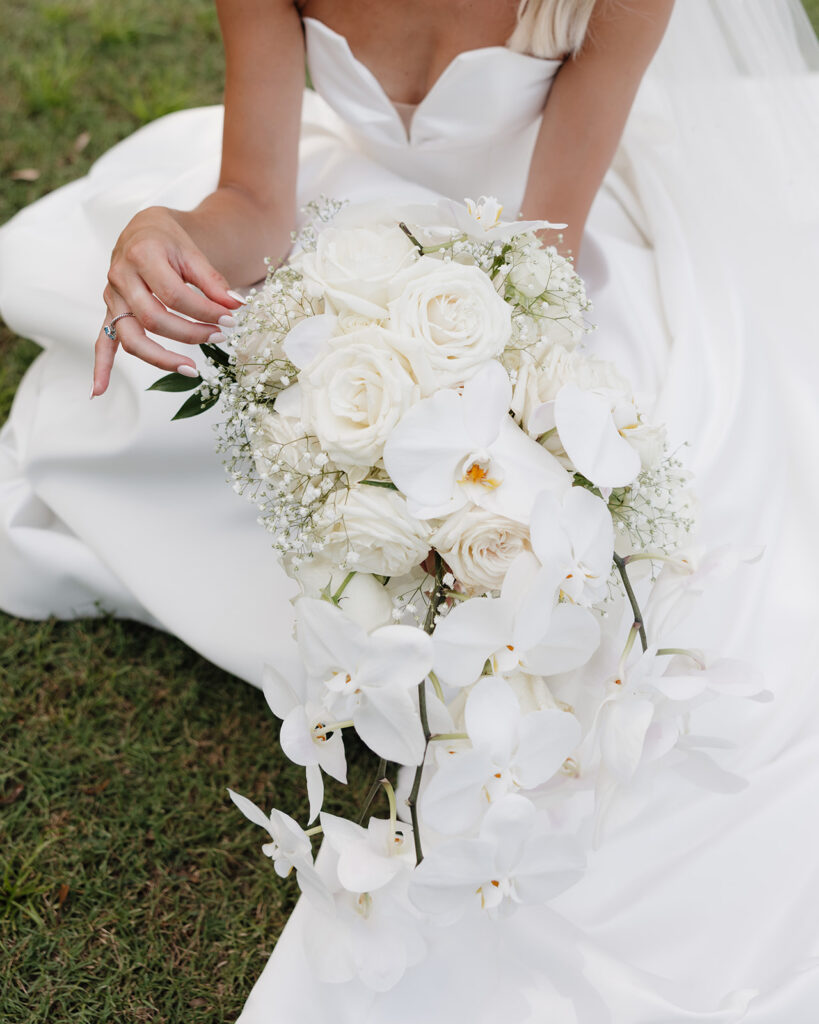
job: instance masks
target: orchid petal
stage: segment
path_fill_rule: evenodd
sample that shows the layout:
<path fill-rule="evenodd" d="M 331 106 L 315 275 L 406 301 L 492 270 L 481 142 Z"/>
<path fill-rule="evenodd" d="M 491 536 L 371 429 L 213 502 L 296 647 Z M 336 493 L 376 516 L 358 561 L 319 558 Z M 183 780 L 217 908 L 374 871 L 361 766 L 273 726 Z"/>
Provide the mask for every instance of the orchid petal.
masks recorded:
<path fill-rule="evenodd" d="M 510 641 L 512 630 L 511 608 L 508 603 L 493 598 L 475 598 L 457 605 L 438 624 L 433 634 L 434 672 L 447 685 L 461 687 L 469 685 L 480 677 L 487 659 L 499 648 Z"/>
<path fill-rule="evenodd" d="M 633 776 L 641 761 L 647 732 L 654 716 L 654 706 L 648 699 L 625 699 L 608 701 L 603 710 L 603 733 L 601 739 L 601 754 L 611 773 L 621 782 L 627 782 Z"/>
<path fill-rule="evenodd" d="M 491 457 L 501 467 L 503 475 L 502 482 L 496 488 L 470 487 L 470 497 L 474 502 L 487 510 L 521 523 L 528 524 L 536 497 L 545 487 L 559 494 L 568 490 L 571 484 L 571 478 L 555 457 L 521 430 L 509 416 L 504 417 L 497 440 L 489 446 Z"/>
<path fill-rule="evenodd" d="M 433 849 L 414 870 L 409 889 L 409 899 L 420 911 L 438 914 L 456 911 L 465 911 L 475 899 L 475 889 L 492 878 L 494 871 L 493 849 L 489 844 L 473 840 L 453 840 Z"/>
<path fill-rule="evenodd" d="M 526 714 L 520 723 L 518 747 L 514 760 L 513 771 L 523 788 L 530 789 L 539 786 L 553 776 L 577 747 L 581 738 L 581 728 L 577 719 L 570 713 L 554 709 L 545 709 Z"/>
<path fill-rule="evenodd" d="M 298 643 L 300 652 L 309 675 L 319 678 L 330 676 L 341 669 L 351 671 L 355 669 L 367 646 L 367 633 L 331 603 L 318 599 L 303 597 L 296 602 Z"/>
<path fill-rule="evenodd" d="M 600 644 L 600 626 L 594 615 L 586 609 L 567 603 L 560 603 L 553 609 L 548 627 L 539 644 L 525 652 L 522 663 L 525 670 L 538 675 L 554 675 L 574 670 L 586 664 Z"/>
<path fill-rule="evenodd" d="M 479 835 L 481 840 L 492 845 L 495 851 L 494 858 L 495 871 L 503 877 L 509 877 L 521 856 L 526 842 L 531 834 L 535 819 L 535 807 L 527 798 L 514 794 L 510 794 L 492 804 L 486 814 L 481 824 Z"/>
<path fill-rule="evenodd" d="M 289 332 L 283 341 L 283 349 L 289 360 L 300 370 L 305 368 L 324 352 L 331 337 L 335 335 L 337 327 L 337 317 L 330 313 L 306 317 L 298 322 Z"/>
<path fill-rule="evenodd" d="M 275 836 L 271 828 L 271 823 L 269 817 L 254 803 L 247 798 L 235 792 L 228 788 L 227 792 L 233 802 L 245 817 L 252 822 L 262 828 L 275 840 Z"/>
<path fill-rule="evenodd" d="M 466 730 L 474 747 L 488 752 L 494 764 L 503 767 L 508 765 L 517 740 L 518 725 L 521 719 L 521 709 L 517 696 L 503 677 L 489 676 L 479 680 L 470 693 L 466 703 L 464 714 Z"/>
<path fill-rule="evenodd" d="M 286 659 L 286 667 L 265 665 L 262 682 L 264 695 L 271 710 L 277 718 L 283 719 L 296 707 L 302 704 L 307 697 L 308 686 L 303 664 L 296 659 Z"/>
<path fill-rule="evenodd" d="M 418 685 L 433 667 L 433 645 L 431 637 L 419 628 L 405 625 L 390 625 L 376 629 L 370 636 L 366 653 L 361 661 L 355 679 L 356 684 L 362 688 L 369 688 L 389 686 L 404 689 Z"/>
<path fill-rule="evenodd" d="M 562 387 L 555 400 L 555 420 L 563 447 L 577 470 L 598 487 L 612 487 L 625 486 L 632 482 L 640 472 L 641 464 L 639 454 L 619 433 L 613 419 L 609 398 L 592 391 L 585 391 L 570 383 Z"/>
<path fill-rule="evenodd" d="M 573 487 L 564 498 L 563 512 L 575 560 L 584 564 L 600 576 L 607 578 L 611 570 L 614 546 L 614 534 L 612 518 L 607 505 L 603 500 L 582 487 Z"/>
<path fill-rule="evenodd" d="M 365 744 L 378 756 L 405 766 L 419 765 L 424 758 L 425 740 L 419 716 L 408 691 L 383 687 L 370 689 L 354 712 L 353 717 L 356 731 Z"/>
<path fill-rule="evenodd" d="M 467 832 L 478 822 L 487 805 L 482 785 L 491 773 L 492 763 L 485 750 L 466 750 L 460 753 L 454 753 L 441 764 L 422 793 L 420 800 L 420 810 L 424 822 L 437 831 L 446 835 Z"/>
<path fill-rule="evenodd" d="M 324 789 L 323 779 L 320 767 L 316 764 L 311 764 L 306 767 L 306 778 L 309 806 L 309 823 L 312 823 L 319 815 L 323 803 Z"/>
<path fill-rule="evenodd" d="M 390 882 L 402 868 L 402 861 L 397 857 L 390 857 L 387 848 L 379 852 L 369 831 L 343 818 L 322 811 L 320 819 L 324 834 L 329 844 L 338 854 L 337 876 L 342 886 L 350 892 L 359 893 L 375 891 Z"/>

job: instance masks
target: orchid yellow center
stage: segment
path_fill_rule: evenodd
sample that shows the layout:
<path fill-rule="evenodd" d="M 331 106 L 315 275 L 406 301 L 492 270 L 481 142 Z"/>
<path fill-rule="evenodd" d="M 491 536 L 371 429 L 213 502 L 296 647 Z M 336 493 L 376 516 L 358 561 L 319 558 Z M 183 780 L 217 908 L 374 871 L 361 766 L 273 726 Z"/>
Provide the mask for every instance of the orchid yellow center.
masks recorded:
<path fill-rule="evenodd" d="M 501 481 L 490 477 L 488 470 L 478 462 L 474 461 L 466 470 L 464 476 L 460 482 L 476 484 L 492 489 L 497 488 Z"/>

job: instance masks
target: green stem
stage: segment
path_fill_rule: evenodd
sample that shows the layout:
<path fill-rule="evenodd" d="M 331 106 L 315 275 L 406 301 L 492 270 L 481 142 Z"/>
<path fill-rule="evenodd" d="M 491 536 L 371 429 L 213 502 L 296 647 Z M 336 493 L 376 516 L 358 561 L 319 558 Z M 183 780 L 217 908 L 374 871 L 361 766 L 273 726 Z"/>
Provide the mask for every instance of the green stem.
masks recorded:
<path fill-rule="evenodd" d="M 677 648 L 660 648 L 657 652 L 658 655 L 670 655 L 668 656 L 678 655 L 690 658 L 701 670 L 705 670 L 705 665 L 701 658 L 697 656 L 697 653 L 689 649 Z"/>
<path fill-rule="evenodd" d="M 399 227 L 416 247 L 422 256 L 424 253 L 424 247 L 416 237 L 412 233 L 408 227 L 404 222 L 399 222 Z"/>
<path fill-rule="evenodd" d="M 376 777 L 369 791 L 362 811 L 359 820 L 359 824 L 363 826 L 367 815 L 383 783 L 386 779 L 387 762 L 385 758 L 380 758 Z"/>
<path fill-rule="evenodd" d="M 428 719 L 426 700 L 426 679 L 420 682 L 418 687 L 419 707 L 425 740 L 424 754 L 416 770 L 411 792 L 407 802 L 410 809 L 416 858 L 416 864 L 420 864 L 423 858 L 417 810 L 417 804 L 426 756 L 431 736 Z M 443 581 L 444 563 L 437 551 L 434 554 L 435 571 L 433 588 L 424 626 L 425 632 L 431 636 L 435 627 L 435 620 L 439 607 L 445 598 Z"/>
<path fill-rule="evenodd" d="M 638 630 L 643 651 L 647 650 L 648 646 L 643 617 L 628 575 L 627 566 L 625 559 L 615 553 L 613 557 L 616 566 L 623 582 L 625 590 L 631 606 L 634 617 L 634 625 Z"/>
<path fill-rule="evenodd" d="M 432 734 L 429 739 L 430 742 L 441 741 L 465 740 L 469 738 L 467 733 L 452 732 L 454 733 L 440 733 Z"/>
<path fill-rule="evenodd" d="M 353 578 L 357 575 L 356 571 L 350 571 L 345 578 L 335 593 L 332 597 L 332 600 L 334 604 L 338 605 L 339 601 L 345 590 Z"/>

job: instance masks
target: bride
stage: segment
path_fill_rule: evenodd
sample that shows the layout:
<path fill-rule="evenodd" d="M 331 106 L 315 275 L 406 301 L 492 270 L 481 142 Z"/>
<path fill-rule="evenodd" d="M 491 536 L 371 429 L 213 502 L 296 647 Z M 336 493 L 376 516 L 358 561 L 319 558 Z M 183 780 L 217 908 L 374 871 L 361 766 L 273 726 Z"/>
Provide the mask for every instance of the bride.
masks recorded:
<path fill-rule="evenodd" d="M 211 659 L 253 683 L 290 642 L 292 585 L 277 566 L 253 513 L 224 486 L 205 417 L 169 427 L 167 402 L 143 391 L 160 369 L 195 374 L 197 350 L 240 304 L 233 291 L 264 276 L 264 258 L 283 258 L 303 204 L 321 194 L 353 200 L 497 195 L 510 213 L 568 223 L 559 244 L 575 254 L 595 305 L 591 350 L 618 361 L 648 394 L 696 473 L 705 541 L 767 546 L 763 561 L 705 595 L 697 612 L 699 636 L 762 667 L 777 703 L 714 726 L 738 744 L 729 761 L 751 784 L 731 798 L 663 781 L 593 856 L 588 875 L 544 911 L 523 910 L 501 929 L 431 935 L 431 955 L 391 992 L 375 995 L 355 983 L 320 985 L 304 957 L 310 922 L 300 903 L 244 1011 L 241 1024 L 472 1022 L 620 1024 L 747 1021 L 751 1024 L 811 1021 L 819 1004 L 819 832 L 812 821 L 817 791 L 816 629 L 815 438 L 819 433 L 819 350 L 803 296 L 810 293 L 817 221 L 815 41 L 799 8 L 788 0 L 680 0 L 587 0 L 395 4 L 220 0 L 227 63 L 226 109 L 181 112 L 154 123 L 110 151 L 82 181 L 43 199 L 0 230 L 0 309 L 10 326 L 47 349 L 27 374 L 0 438 L 0 606 L 14 615 L 74 617 L 104 608 L 169 629 Z M 85 397 L 94 334 L 97 338 L 90 405 Z M 184 595 L 166 572 L 171 563 L 185 580 Z M 315 92 L 302 91 L 305 53 Z M 107 275 L 103 310 L 96 287 Z"/>

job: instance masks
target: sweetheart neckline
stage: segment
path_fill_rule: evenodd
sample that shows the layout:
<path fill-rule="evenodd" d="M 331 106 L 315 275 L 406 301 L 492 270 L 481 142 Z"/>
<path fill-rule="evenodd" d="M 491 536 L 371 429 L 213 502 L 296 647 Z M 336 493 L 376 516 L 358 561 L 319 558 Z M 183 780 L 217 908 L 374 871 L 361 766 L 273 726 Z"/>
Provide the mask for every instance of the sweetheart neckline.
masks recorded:
<path fill-rule="evenodd" d="M 455 55 L 443 69 L 422 98 L 415 106 L 416 112 L 422 108 L 436 91 L 441 83 L 450 75 L 456 66 L 464 60 L 469 60 L 479 56 L 502 53 L 523 62 L 536 62 L 542 65 L 560 65 L 565 61 L 561 58 L 542 58 L 512 50 L 506 46 L 495 45 L 465 50 Z M 319 19 L 308 16 L 302 16 L 302 23 L 313 25 L 341 43 L 356 66 L 371 80 L 386 103 L 394 110 L 396 102 L 390 98 L 380 81 L 368 66 L 355 55 L 347 38 Z"/>

